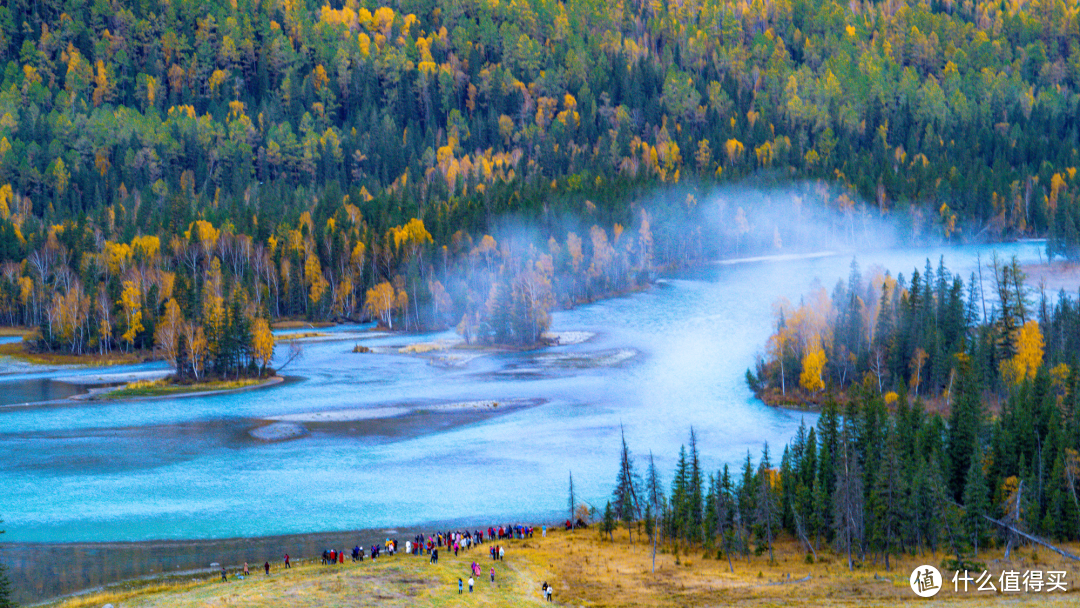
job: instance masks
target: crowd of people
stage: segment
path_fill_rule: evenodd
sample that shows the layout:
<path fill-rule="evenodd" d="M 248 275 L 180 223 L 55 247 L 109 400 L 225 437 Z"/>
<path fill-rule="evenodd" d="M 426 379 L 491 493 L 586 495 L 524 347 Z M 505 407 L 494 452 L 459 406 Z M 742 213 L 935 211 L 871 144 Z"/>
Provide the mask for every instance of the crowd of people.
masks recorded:
<path fill-rule="evenodd" d="M 536 529 L 532 526 L 516 524 L 512 525 L 489 526 L 486 530 L 438 531 L 428 534 L 418 533 L 410 540 L 405 540 L 404 555 L 421 556 L 427 553 L 431 564 L 438 564 L 439 550 L 453 551 L 455 556 L 485 543 L 485 538 L 489 545 L 489 558 L 493 561 L 504 560 L 506 549 L 500 542 L 492 545 L 492 541 L 532 538 Z M 393 556 L 398 552 L 399 543 L 397 539 L 387 538 L 383 543 L 370 545 L 370 549 L 356 545 L 351 551 L 351 562 L 363 562 L 367 554 L 374 561 L 382 555 Z M 325 549 L 321 556 L 321 565 L 339 565 L 345 563 L 346 550 L 342 549 Z M 482 578 L 482 568 L 474 561 L 469 565 L 468 591 L 473 593 L 475 578 Z M 541 588 L 541 598 L 551 601 L 551 588 L 546 581 Z M 291 568 L 290 554 L 284 554 L 283 567 Z M 222 581 L 229 581 L 227 569 L 222 565 L 221 570 Z M 491 585 L 495 583 L 495 567 L 491 566 L 489 573 Z M 265 575 L 270 575 L 271 564 L 267 560 L 264 564 Z M 245 563 L 240 578 L 249 575 L 249 565 Z M 463 593 L 464 581 L 458 578 L 459 593 Z M 546 524 L 542 529 L 546 538 Z"/>

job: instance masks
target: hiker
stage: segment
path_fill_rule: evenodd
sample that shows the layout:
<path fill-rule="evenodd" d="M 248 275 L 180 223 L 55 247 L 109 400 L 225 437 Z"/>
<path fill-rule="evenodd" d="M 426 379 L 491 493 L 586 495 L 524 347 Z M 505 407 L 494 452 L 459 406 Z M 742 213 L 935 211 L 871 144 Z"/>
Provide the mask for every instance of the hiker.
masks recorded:
<path fill-rule="evenodd" d="M 438 564 L 439 556 L 438 549 L 436 548 L 432 550 L 432 554 L 434 562 L 432 563 Z"/>
<path fill-rule="evenodd" d="M 224 566 L 222 566 L 221 571 L 221 577 L 223 582 L 228 582 L 227 574 L 226 570 Z"/>
<path fill-rule="evenodd" d="M 547 527 L 545 523 L 542 527 L 542 537 L 545 538 L 546 538 L 546 529 Z"/>
<path fill-rule="evenodd" d="M 243 574 L 245 577 L 249 575 L 249 566 L 247 562 L 244 563 Z"/>
<path fill-rule="evenodd" d="M 547 601 L 551 603 L 552 599 L 553 587 L 549 584 L 546 589 Z"/>
<path fill-rule="evenodd" d="M 542 599 L 546 599 L 547 593 L 548 584 L 546 581 L 542 584 L 541 591 Z"/>
<path fill-rule="evenodd" d="M 270 575 L 270 565 L 268 561 L 264 562 L 264 567 L 266 575 Z"/>
<path fill-rule="evenodd" d="M 469 587 L 469 592 L 472 593 L 473 591 L 474 584 L 474 580 L 472 576 L 471 575 L 468 581 Z"/>
<path fill-rule="evenodd" d="M 360 550 L 359 545 L 355 546 L 352 552 L 352 561 L 354 562 L 358 561 Z"/>
<path fill-rule="evenodd" d="M 340 564 L 344 564 L 344 554 L 345 556 L 344 550 L 342 550 L 338 552 L 338 563 Z"/>
<path fill-rule="evenodd" d="M 498 553 L 499 557 L 499 561 L 502 561 L 504 557 L 505 553 L 503 546 L 499 546 Z"/>
<path fill-rule="evenodd" d="M 495 571 L 494 567 L 491 567 L 490 572 L 490 579 L 491 583 L 495 583 Z"/>
<path fill-rule="evenodd" d="M 459 594 L 462 594 L 463 590 L 463 582 L 461 578 L 460 577 L 458 582 L 459 584 Z"/>
<path fill-rule="evenodd" d="M 286 553 L 284 556 L 284 567 L 287 568 L 291 568 L 290 558 L 289 554 Z"/>

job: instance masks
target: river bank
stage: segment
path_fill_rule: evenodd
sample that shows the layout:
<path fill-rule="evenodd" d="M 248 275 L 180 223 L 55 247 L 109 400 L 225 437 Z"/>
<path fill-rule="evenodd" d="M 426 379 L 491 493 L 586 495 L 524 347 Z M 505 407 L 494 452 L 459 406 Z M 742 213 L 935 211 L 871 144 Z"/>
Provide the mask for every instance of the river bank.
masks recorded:
<path fill-rule="evenodd" d="M 97 608 L 107 603 L 128 608 L 201 608 L 213 606 L 320 608 L 340 605 L 400 608 L 420 606 L 515 607 L 540 603 L 543 583 L 551 585 L 555 604 L 595 607 L 694 606 L 849 606 L 863 608 L 905 605 L 917 600 L 909 584 L 910 573 L 924 564 L 938 564 L 949 556 L 942 553 L 896 556 L 887 570 L 882 562 L 862 561 L 849 571 L 845 557 L 826 546 L 807 556 L 804 545 L 788 537 L 774 542 L 774 561 L 767 555 L 733 555 L 731 560 L 711 548 L 659 546 L 654 554 L 647 537 L 635 528 L 632 539 L 621 525 L 611 538 L 594 528 L 569 531 L 550 526 L 545 537 L 538 528 L 532 538 L 494 541 L 505 549 L 504 560 L 491 561 L 486 544 L 455 556 L 451 550 L 440 549 L 439 564 L 431 564 L 427 555 L 398 555 L 325 566 L 316 558 L 294 559 L 294 568 L 283 569 L 280 556 L 272 560 L 269 576 L 261 570 L 262 558 L 250 562 L 251 575 L 240 578 L 239 564 L 226 566 L 230 582 L 222 584 L 218 568 L 172 576 L 158 575 L 43 604 L 54 608 Z M 1066 558 L 1025 547 L 1006 562 L 1001 549 L 982 550 L 989 578 L 996 586 L 1004 571 L 1064 571 L 1066 590 L 1018 591 L 1006 593 L 981 592 L 951 583 L 952 571 L 946 571 L 934 605 L 969 607 L 1012 606 L 1066 607 L 1077 603 L 1077 577 Z M 481 568 L 472 592 L 467 589 L 473 561 Z"/>
<path fill-rule="evenodd" d="M 427 535 L 437 531 L 475 529 L 519 523 L 518 519 L 491 520 L 481 523 L 475 518 L 396 528 L 377 528 L 244 538 L 85 543 L 0 543 L 0 561 L 7 567 L 17 603 L 32 605 L 83 592 L 106 589 L 118 583 L 136 587 L 163 580 L 183 582 L 220 579 L 218 563 L 233 571 L 239 570 L 246 561 L 255 573 L 265 561 L 273 563 L 275 571 L 282 566 L 283 556 L 288 553 L 293 564 L 316 563 L 323 550 L 332 548 L 338 550 L 383 543 L 388 538 L 399 539 L 403 551 L 404 542 L 421 533 Z"/>

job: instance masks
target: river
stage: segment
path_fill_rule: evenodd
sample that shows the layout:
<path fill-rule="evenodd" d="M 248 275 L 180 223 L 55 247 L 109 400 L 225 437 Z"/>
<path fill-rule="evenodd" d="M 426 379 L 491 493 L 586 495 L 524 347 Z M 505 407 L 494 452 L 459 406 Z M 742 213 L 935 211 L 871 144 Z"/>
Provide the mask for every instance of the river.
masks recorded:
<path fill-rule="evenodd" d="M 646 291 L 554 313 L 552 330 L 593 334 L 589 340 L 527 352 L 484 354 L 457 366 L 431 365 L 428 356 L 393 353 L 407 344 L 450 339 L 453 333 L 414 335 L 385 334 L 358 327 L 336 327 L 325 338 L 304 342 L 304 356 L 284 369 L 290 381 L 264 389 L 214 396 L 124 402 L 64 400 L 24 404 L 82 391 L 71 388 L 106 373 L 160 372 L 162 363 L 113 369 L 44 370 L 0 361 L 0 489 L 5 543 L 52 543 L 231 538 L 421 525 L 431 522 L 557 521 L 565 517 L 569 474 L 581 499 L 601 510 L 618 473 L 621 428 L 642 473 L 650 451 L 668 484 L 678 455 L 693 426 L 706 472 L 741 462 L 748 450 L 756 461 L 767 441 L 776 461 L 802 420 L 813 425 L 816 415 L 767 407 L 753 397 L 743 379 L 772 328 L 772 303 L 782 296 L 796 301 L 818 281 L 830 291 L 837 280 L 847 280 L 852 252 L 707 265 L 665 275 Z M 856 258 L 864 271 L 875 264 L 907 275 L 944 255 L 947 267 L 967 278 L 980 254 L 986 263 L 991 246 L 861 252 Z M 997 245 L 1000 254 L 1035 262 L 1042 242 Z M 273 422 L 303 433 L 277 442 L 256 439 L 251 432 Z M 353 354 L 357 342 L 377 352 Z M 447 406 L 481 401 L 482 407 Z M 278 346 L 279 361 L 289 349 Z"/>

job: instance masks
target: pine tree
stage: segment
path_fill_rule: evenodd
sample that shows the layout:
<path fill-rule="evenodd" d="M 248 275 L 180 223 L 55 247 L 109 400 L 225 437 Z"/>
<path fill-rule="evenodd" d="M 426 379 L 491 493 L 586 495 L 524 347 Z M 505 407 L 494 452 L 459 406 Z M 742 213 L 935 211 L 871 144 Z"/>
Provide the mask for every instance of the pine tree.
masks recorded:
<path fill-rule="evenodd" d="M 983 516 L 989 514 L 990 505 L 988 484 L 983 468 L 982 450 L 977 446 L 970 464 L 964 489 L 965 523 L 967 533 L 974 551 L 974 558 L 978 558 L 980 545 L 987 536 L 989 529 L 989 524 Z"/>
<path fill-rule="evenodd" d="M 969 358 L 961 353 L 958 357 L 957 395 L 949 422 L 947 450 L 948 471 L 947 486 L 952 499 L 958 502 L 962 500 L 965 484 L 981 426 L 982 410 L 977 384 L 973 376 Z"/>
<path fill-rule="evenodd" d="M 686 538 L 689 526 L 690 496 L 690 473 L 685 446 L 680 446 L 679 458 L 672 483 L 671 498 L 671 516 L 668 527 L 672 535 L 678 538 Z"/>
<path fill-rule="evenodd" d="M 837 542 L 842 550 L 846 553 L 849 570 L 853 570 L 854 564 L 853 552 L 861 548 L 864 528 L 863 511 L 863 495 L 862 476 L 855 448 L 850 424 L 845 420 L 844 429 L 841 433 L 836 472 L 836 485 L 833 523 Z"/>
<path fill-rule="evenodd" d="M 616 526 L 616 517 L 610 501 L 606 501 L 601 528 L 601 532 L 609 534 L 609 538 L 613 543 L 613 532 Z"/>
<path fill-rule="evenodd" d="M 873 544 L 884 557 L 886 570 L 890 570 L 890 555 L 899 552 L 902 529 L 905 513 L 902 507 L 907 481 L 902 473 L 897 436 L 894 425 L 886 423 L 885 452 L 882 456 L 880 470 L 870 497 L 870 509 L 873 519 L 871 534 Z"/>
<path fill-rule="evenodd" d="M 650 451 L 646 483 L 646 489 L 648 501 L 647 514 L 649 532 L 651 537 L 652 551 L 652 572 L 655 573 L 655 562 L 657 541 L 661 531 L 657 523 L 660 518 L 662 503 L 665 497 L 661 487 L 658 469 L 655 464 L 653 455 Z"/>
<path fill-rule="evenodd" d="M 701 468 L 695 433 L 691 426 L 690 437 L 690 458 L 688 506 L 689 541 L 702 540 L 703 528 L 703 473 Z"/>
<path fill-rule="evenodd" d="M 622 445 L 619 471 L 617 476 L 613 499 L 614 506 L 617 518 L 625 523 L 629 531 L 632 523 L 638 519 L 640 513 L 639 500 L 637 488 L 641 483 L 633 467 L 633 462 L 626 442 L 625 431 L 621 428 L 621 437 Z M 632 530 L 630 536 L 632 543 Z"/>
<path fill-rule="evenodd" d="M 716 499 L 717 503 L 717 534 L 722 538 L 722 547 L 729 563 L 729 571 L 733 572 L 733 567 L 731 556 L 735 534 L 735 509 L 732 482 L 729 468 L 726 463 L 719 477 Z"/>
<path fill-rule="evenodd" d="M 779 508 L 776 498 L 776 494 L 772 481 L 773 471 L 767 442 L 763 449 L 762 459 L 759 463 L 757 475 L 757 499 L 755 519 L 763 534 L 770 556 L 770 564 L 775 561 L 773 549 L 774 526 L 778 526 Z"/>

